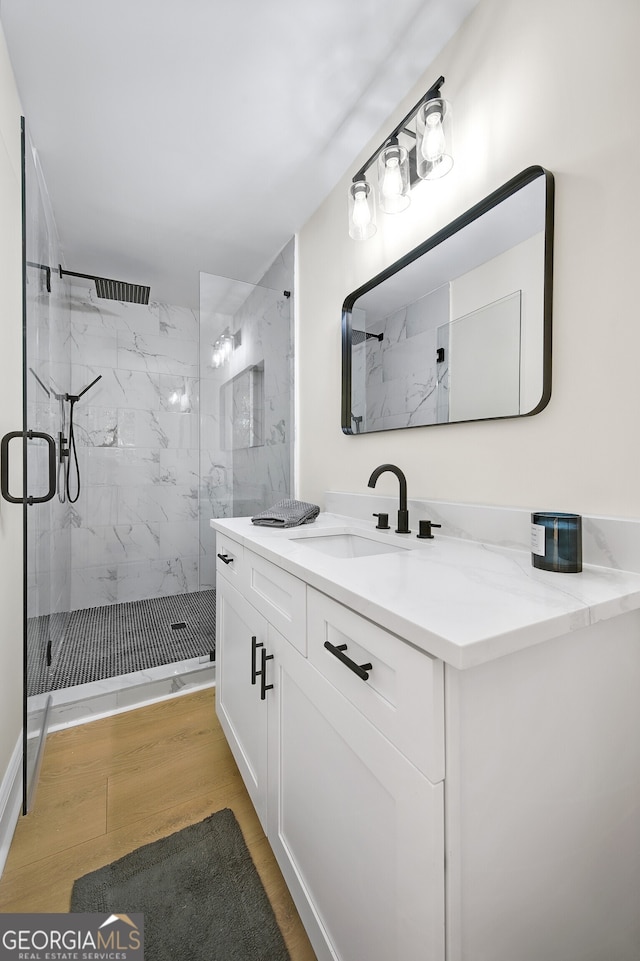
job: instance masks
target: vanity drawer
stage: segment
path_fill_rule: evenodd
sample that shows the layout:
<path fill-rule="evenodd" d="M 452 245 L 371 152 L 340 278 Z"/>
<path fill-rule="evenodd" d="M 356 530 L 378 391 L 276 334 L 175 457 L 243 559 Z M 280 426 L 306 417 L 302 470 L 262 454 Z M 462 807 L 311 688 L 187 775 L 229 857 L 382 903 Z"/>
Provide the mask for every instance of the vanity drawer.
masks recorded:
<path fill-rule="evenodd" d="M 360 615 L 310 587 L 307 593 L 308 659 L 357 709 L 423 773 L 435 784 L 444 778 L 444 684 L 443 663 L 418 650 Z M 363 679 L 326 647 L 326 642 L 337 648 L 347 645 L 340 652 L 357 665 L 372 665 L 364 671 L 369 678 Z"/>
<path fill-rule="evenodd" d="M 245 585 L 244 589 L 247 599 L 287 640 L 303 654 L 306 654 L 306 584 L 299 579 L 258 555 L 248 550 L 244 554 Z"/>
<path fill-rule="evenodd" d="M 216 531 L 216 572 L 224 576 L 241 590 L 244 577 L 244 550 L 243 545 L 221 533 Z"/>

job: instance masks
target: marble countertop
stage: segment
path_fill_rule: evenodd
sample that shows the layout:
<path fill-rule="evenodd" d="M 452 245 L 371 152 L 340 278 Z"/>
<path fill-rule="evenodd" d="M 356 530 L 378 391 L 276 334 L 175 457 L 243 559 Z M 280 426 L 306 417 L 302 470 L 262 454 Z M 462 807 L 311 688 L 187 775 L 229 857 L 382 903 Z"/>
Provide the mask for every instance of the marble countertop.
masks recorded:
<path fill-rule="evenodd" d="M 313 524 L 284 530 L 254 526 L 248 518 L 212 519 L 211 526 L 324 593 L 353 609 L 419 648 L 458 669 L 473 667 L 619 614 L 640 609 L 640 574 L 587 565 L 580 574 L 559 574 L 534 569 L 528 552 L 445 536 L 436 531 L 434 540 L 418 540 L 415 536 L 376 531 L 372 523 L 336 514 L 322 513 Z M 309 538 L 351 531 L 399 548 L 397 552 L 342 559 L 314 549 Z"/>

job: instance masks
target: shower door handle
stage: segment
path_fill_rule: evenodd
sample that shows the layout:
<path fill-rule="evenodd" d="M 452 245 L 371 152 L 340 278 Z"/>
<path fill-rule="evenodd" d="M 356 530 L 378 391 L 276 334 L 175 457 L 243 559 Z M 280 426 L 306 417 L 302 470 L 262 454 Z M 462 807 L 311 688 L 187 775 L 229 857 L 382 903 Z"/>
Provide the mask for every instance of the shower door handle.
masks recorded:
<path fill-rule="evenodd" d="M 25 503 L 25 497 L 14 497 L 9 491 L 9 444 L 12 439 L 19 437 L 29 440 L 36 438 L 45 440 L 48 447 L 48 467 L 49 489 L 46 495 L 41 497 L 26 496 L 26 504 L 30 505 L 47 502 L 55 496 L 56 490 L 56 447 L 54 439 L 47 433 L 30 430 L 26 431 L 16 431 L 10 432 L 3 436 L 0 445 L 0 492 L 3 498 L 11 503 L 20 504 Z"/>

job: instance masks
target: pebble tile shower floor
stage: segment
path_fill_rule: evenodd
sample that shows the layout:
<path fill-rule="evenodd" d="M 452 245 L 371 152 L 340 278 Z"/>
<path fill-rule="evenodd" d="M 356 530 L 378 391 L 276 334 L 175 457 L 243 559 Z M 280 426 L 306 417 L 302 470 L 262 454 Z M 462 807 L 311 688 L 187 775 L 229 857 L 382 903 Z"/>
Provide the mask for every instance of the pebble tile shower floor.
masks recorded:
<path fill-rule="evenodd" d="M 27 675 L 27 692 L 29 696 L 157 667 L 171 663 L 211 655 L 215 650 L 215 590 L 209 590 L 174 596 L 136 601 L 74 611 L 69 614 L 64 637 L 55 663 L 48 667 L 46 661 L 48 634 L 48 616 L 28 619 L 27 632 L 30 654 Z"/>

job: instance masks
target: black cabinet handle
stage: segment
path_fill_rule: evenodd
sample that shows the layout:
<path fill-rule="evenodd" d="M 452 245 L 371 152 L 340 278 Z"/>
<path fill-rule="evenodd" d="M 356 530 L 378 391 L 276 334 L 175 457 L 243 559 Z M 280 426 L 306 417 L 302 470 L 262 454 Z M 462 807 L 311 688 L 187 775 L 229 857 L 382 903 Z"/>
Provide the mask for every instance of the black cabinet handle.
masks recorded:
<path fill-rule="evenodd" d="M 251 660 L 251 684 L 255 686 L 257 678 L 261 672 L 257 670 L 256 661 L 257 649 L 264 646 L 262 642 L 258 642 L 256 636 L 252 636 L 251 641 L 252 641 Z"/>
<path fill-rule="evenodd" d="M 30 505 L 44 503 L 52 499 L 56 492 L 56 447 L 54 439 L 47 433 L 29 430 L 25 432 L 21 431 L 10 432 L 3 436 L 0 446 L 0 491 L 4 499 L 12 503 L 21 504 L 25 502 L 25 498 L 12 496 L 9 491 L 9 444 L 12 439 L 22 437 L 28 440 L 35 438 L 44 439 L 48 446 L 48 472 L 49 488 L 47 494 L 41 497 L 27 496 L 26 503 Z"/>
<path fill-rule="evenodd" d="M 266 696 L 266 691 L 273 689 L 274 684 L 266 684 L 266 662 L 273 659 L 275 655 L 267 655 L 263 642 L 258 642 L 256 636 L 252 636 L 252 649 L 251 682 L 254 686 L 259 676 L 261 679 L 261 700 L 265 700 Z M 256 657 L 258 648 L 261 648 L 261 663 L 259 671 L 256 666 Z"/>
<path fill-rule="evenodd" d="M 347 650 L 347 644 L 342 644 L 336 646 L 325 640 L 324 647 L 337 658 L 359 677 L 366 682 L 369 678 L 369 673 L 372 669 L 372 663 L 367 663 L 362 665 L 358 665 L 343 652 Z"/>
<path fill-rule="evenodd" d="M 219 553 L 217 553 L 217 557 L 227 565 L 231 564 L 233 562 L 234 558 L 229 556 L 230 555 Z"/>
<path fill-rule="evenodd" d="M 266 661 L 274 659 L 274 655 L 267 655 L 265 647 L 262 648 L 261 655 L 261 669 L 260 673 L 261 677 L 261 700 L 266 700 L 266 691 L 273 689 L 274 685 L 272 684 L 266 684 Z"/>

